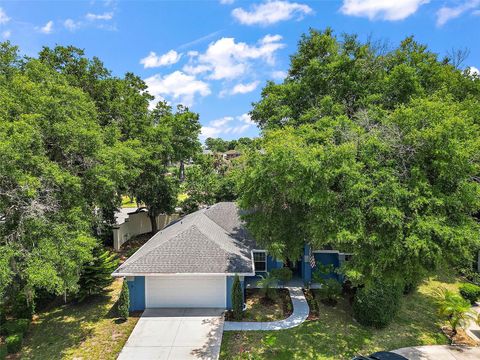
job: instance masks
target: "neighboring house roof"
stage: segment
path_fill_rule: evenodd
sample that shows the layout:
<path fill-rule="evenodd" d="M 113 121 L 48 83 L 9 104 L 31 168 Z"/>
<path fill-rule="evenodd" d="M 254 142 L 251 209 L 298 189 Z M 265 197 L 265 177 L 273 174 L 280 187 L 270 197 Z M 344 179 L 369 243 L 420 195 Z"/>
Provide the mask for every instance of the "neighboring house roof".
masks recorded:
<path fill-rule="evenodd" d="M 255 243 L 246 230 L 240 217 L 240 211 L 234 202 L 222 202 L 205 209 L 201 209 L 174 222 L 156 234 L 112 274 L 116 276 L 121 276 L 149 274 L 191 274 L 198 273 L 207 274 L 234 273 L 249 274 L 254 272 L 251 250 L 255 248 Z"/>
<path fill-rule="evenodd" d="M 231 150 L 229 150 L 224 153 L 224 154 L 229 155 L 238 155 L 242 154 L 238 151 L 233 149 Z"/>

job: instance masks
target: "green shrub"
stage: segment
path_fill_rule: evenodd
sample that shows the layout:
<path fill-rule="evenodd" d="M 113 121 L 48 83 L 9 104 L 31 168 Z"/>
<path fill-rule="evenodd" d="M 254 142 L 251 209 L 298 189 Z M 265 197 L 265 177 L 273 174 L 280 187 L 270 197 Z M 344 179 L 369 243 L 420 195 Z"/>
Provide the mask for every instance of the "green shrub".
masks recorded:
<path fill-rule="evenodd" d="M 293 275 L 292 270 L 287 267 L 282 267 L 284 268 L 275 269 L 271 270 L 272 275 L 278 279 L 280 281 L 284 283 L 286 283 L 291 280 Z"/>
<path fill-rule="evenodd" d="M 129 292 L 128 285 L 126 280 L 124 280 L 123 283 L 121 292 L 118 301 L 117 306 L 118 316 L 123 319 L 128 319 L 129 315 L 129 309 L 130 305 L 129 298 Z"/>
<path fill-rule="evenodd" d="M 335 306 L 337 303 L 342 291 L 342 286 L 336 279 L 331 278 L 324 281 L 321 288 L 317 292 L 318 297 L 320 301 L 327 305 Z"/>
<path fill-rule="evenodd" d="M 375 281 L 374 283 L 366 285 L 365 287 L 358 289 L 354 299 L 353 308 L 353 312 L 356 319 L 362 325 L 380 328 L 384 327 L 390 323 L 396 314 L 399 308 L 402 295 L 403 288 L 392 283 L 383 283 L 379 281 Z"/>
<path fill-rule="evenodd" d="M 27 331 L 30 324 L 30 320 L 28 319 L 18 319 L 16 320 L 12 320 L 5 323 L 4 327 L 4 331 L 6 335 L 10 335 L 19 334 L 25 335 Z"/>
<path fill-rule="evenodd" d="M 8 352 L 7 353 L 7 349 L 6 345 L 2 344 L 0 344 L 0 360 L 4 360 L 5 359 Z"/>
<path fill-rule="evenodd" d="M 12 310 L 12 315 L 16 318 L 31 319 L 35 311 L 35 305 L 33 300 L 28 300 L 23 292 L 17 293 L 17 295 L 13 303 Z"/>
<path fill-rule="evenodd" d="M 235 320 L 241 320 L 243 316 L 243 293 L 239 277 L 240 276 L 236 275 L 235 276 L 233 283 L 231 293 L 232 291 L 231 297 L 232 295 L 232 304 L 233 316 Z"/>
<path fill-rule="evenodd" d="M 7 349 L 7 352 L 11 354 L 16 353 L 20 351 L 23 339 L 23 335 L 21 334 L 14 334 L 14 335 L 7 336 L 5 341 Z"/>
<path fill-rule="evenodd" d="M 265 276 L 261 276 L 260 274 L 261 279 L 256 284 L 260 287 L 260 291 L 264 298 L 274 301 L 276 298 L 276 290 L 275 288 L 278 282 L 278 279 L 270 273 L 269 273 Z"/>
<path fill-rule="evenodd" d="M 480 297 L 480 286 L 478 286 L 474 284 L 469 283 L 465 283 L 460 286 L 460 293 L 463 298 L 469 301 L 473 306 L 476 302 Z"/>

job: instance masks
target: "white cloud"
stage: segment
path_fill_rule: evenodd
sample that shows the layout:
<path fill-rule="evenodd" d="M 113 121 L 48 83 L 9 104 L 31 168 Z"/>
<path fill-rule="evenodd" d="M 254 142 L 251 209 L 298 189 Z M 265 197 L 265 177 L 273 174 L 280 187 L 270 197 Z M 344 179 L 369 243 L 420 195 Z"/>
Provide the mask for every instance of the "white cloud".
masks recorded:
<path fill-rule="evenodd" d="M 294 18 L 300 19 L 305 15 L 312 13 L 313 11 L 308 5 L 297 3 L 291 3 L 287 1 L 275 0 L 273 1 L 268 1 L 261 4 L 255 4 L 249 8 L 251 10 L 245 10 L 242 8 L 235 8 L 232 12 L 232 16 L 242 24 L 249 25 L 262 25 L 264 26 L 287 20 Z"/>
<path fill-rule="evenodd" d="M 475 75 L 480 77 L 480 70 L 477 68 L 473 66 L 470 66 L 469 69 L 469 71 L 471 75 Z"/>
<path fill-rule="evenodd" d="M 11 31 L 10 30 L 6 30 L 2 32 L 1 35 L 3 39 L 7 39 L 10 38 L 11 34 Z"/>
<path fill-rule="evenodd" d="M 222 127 L 228 123 L 229 123 L 234 120 L 234 118 L 230 116 L 228 116 L 215 120 L 212 121 L 208 124 L 211 125 L 213 127 Z"/>
<path fill-rule="evenodd" d="M 113 12 L 106 12 L 102 14 L 87 13 L 85 17 L 86 17 L 87 20 L 93 21 L 98 20 L 102 20 L 107 21 L 112 19 L 113 17 Z"/>
<path fill-rule="evenodd" d="M 195 76 L 186 74 L 180 71 L 176 71 L 162 77 L 161 75 L 157 74 L 149 78 L 145 79 L 149 92 L 156 97 L 163 97 L 167 96 L 187 106 L 191 106 L 194 102 L 194 98 L 198 95 L 203 97 L 208 96 L 211 92 L 208 83 L 198 80 Z"/>
<path fill-rule="evenodd" d="M 274 71 L 271 74 L 272 77 L 277 80 L 284 80 L 288 74 L 287 73 L 286 71 L 278 70 Z"/>
<path fill-rule="evenodd" d="M 174 50 L 171 50 L 166 53 L 162 55 L 158 56 L 155 52 L 150 52 L 148 56 L 142 59 L 141 59 L 140 63 L 144 65 L 144 68 L 153 68 L 163 66 L 171 65 L 177 63 L 180 59 L 182 55 L 178 53 Z"/>
<path fill-rule="evenodd" d="M 236 1 L 234 0 L 220 0 L 220 4 L 225 5 L 229 5 L 234 3 Z"/>
<path fill-rule="evenodd" d="M 210 44 L 206 52 L 199 55 L 191 59 L 190 63 L 184 67 L 184 71 L 190 74 L 208 73 L 208 78 L 215 80 L 220 80 L 225 79 L 229 80 L 237 78 L 245 74 L 255 60 L 261 60 L 272 66 L 275 61 L 275 52 L 285 47 L 285 44 L 278 42 L 283 38 L 279 35 L 266 35 L 264 38 L 260 39 L 256 45 L 249 45 L 243 42 L 235 42 L 235 38 L 222 38 Z"/>
<path fill-rule="evenodd" d="M 81 24 L 80 22 L 76 22 L 72 19 L 66 19 L 63 24 L 65 28 L 71 31 L 74 31 L 79 28 Z"/>
<path fill-rule="evenodd" d="M 254 123 L 251 119 L 249 115 L 246 113 L 235 117 L 227 116 L 211 121 L 205 126 L 201 127 L 201 137 L 203 140 L 209 137 L 221 137 L 227 135 L 241 135 L 254 125 Z"/>
<path fill-rule="evenodd" d="M 436 14 L 437 16 L 437 25 L 442 26 L 450 20 L 457 18 L 463 14 L 480 6 L 480 0 L 468 0 L 457 6 L 451 7 L 445 6 L 439 9 Z M 472 13 L 475 14 L 476 10 Z"/>
<path fill-rule="evenodd" d="M 259 84 L 259 81 L 253 81 L 253 82 L 245 84 L 243 84 L 241 83 L 234 86 L 231 92 L 232 95 L 239 94 L 245 94 L 251 92 L 255 90 Z"/>
<path fill-rule="evenodd" d="M 53 29 L 53 21 L 48 21 L 43 27 L 37 28 L 41 33 L 48 34 L 52 33 Z"/>
<path fill-rule="evenodd" d="M 393 21 L 403 20 L 416 12 L 421 5 L 427 4 L 430 0 L 344 0 L 340 10 L 343 14 L 348 15 L 362 17 L 366 17 L 371 20 L 378 19 Z"/>
<path fill-rule="evenodd" d="M 0 24 L 5 24 L 10 21 L 10 17 L 8 17 L 5 11 L 1 8 L 0 9 Z"/>

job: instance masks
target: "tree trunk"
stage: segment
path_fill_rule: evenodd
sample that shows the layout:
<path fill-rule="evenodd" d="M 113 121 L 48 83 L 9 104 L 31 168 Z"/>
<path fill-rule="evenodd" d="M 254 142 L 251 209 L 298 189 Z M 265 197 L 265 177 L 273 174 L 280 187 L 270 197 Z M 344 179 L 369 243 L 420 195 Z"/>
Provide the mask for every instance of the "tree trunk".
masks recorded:
<path fill-rule="evenodd" d="M 150 215 L 149 213 L 149 218 L 151 223 L 152 233 L 155 234 L 158 230 L 156 219 L 156 216 L 154 215 Z"/>
<path fill-rule="evenodd" d="M 179 173 L 179 179 L 182 183 L 183 182 L 185 178 L 184 169 L 184 164 L 183 160 L 180 160 Z"/>

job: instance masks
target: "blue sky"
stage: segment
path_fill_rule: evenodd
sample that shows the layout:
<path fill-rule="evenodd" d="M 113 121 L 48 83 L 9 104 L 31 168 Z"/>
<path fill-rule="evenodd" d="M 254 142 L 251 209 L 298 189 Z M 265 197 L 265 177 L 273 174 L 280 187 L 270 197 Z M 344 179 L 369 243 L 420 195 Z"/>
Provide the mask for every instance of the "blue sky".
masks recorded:
<path fill-rule="evenodd" d="M 228 139 L 258 135 L 258 130 L 247 115 L 253 102 L 259 99 L 262 88 L 267 80 L 281 81 L 289 64 L 289 55 L 295 52 L 298 38 L 311 27 L 321 29 L 330 26 L 338 33 L 357 33 L 362 40 L 369 36 L 379 40 L 386 40 L 393 46 L 407 36 L 412 35 L 438 53 L 444 55 L 453 48 L 458 49 L 469 48 L 470 54 L 463 67 L 471 67 L 475 71 L 480 68 L 480 47 L 477 42 L 480 32 L 480 0 L 373 0 L 305 1 L 270 0 L 256 1 L 224 0 L 196 1 L 0 1 L 0 37 L 20 46 L 22 53 L 33 56 L 45 45 L 73 45 L 85 49 L 88 56 L 98 56 L 115 75 L 122 75 L 128 71 L 134 72 L 146 81 L 152 94 L 173 104 L 184 103 L 200 114 L 203 138 L 210 136 Z"/>

